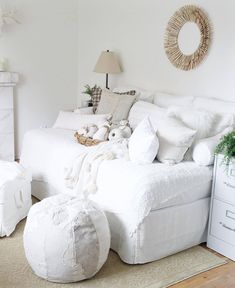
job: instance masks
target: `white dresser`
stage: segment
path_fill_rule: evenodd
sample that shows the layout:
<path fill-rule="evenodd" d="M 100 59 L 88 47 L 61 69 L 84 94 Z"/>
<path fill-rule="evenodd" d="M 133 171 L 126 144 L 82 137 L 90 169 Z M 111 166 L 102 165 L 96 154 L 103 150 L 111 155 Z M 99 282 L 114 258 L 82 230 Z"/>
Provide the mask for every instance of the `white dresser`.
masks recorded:
<path fill-rule="evenodd" d="M 0 160 L 13 161 L 15 160 L 14 145 L 14 103 L 13 99 L 14 99 L 13 91 L 14 87 L 18 81 L 18 74 L 10 72 L 0 72 Z"/>
<path fill-rule="evenodd" d="M 228 166 L 222 163 L 223 156 L 219 154 L 215 161 L 214 174 L 212 194 L 210 215 L 208 235 L 207 246 L 212 249 L 235 261 L 235 164 L 231 164 Z"/>

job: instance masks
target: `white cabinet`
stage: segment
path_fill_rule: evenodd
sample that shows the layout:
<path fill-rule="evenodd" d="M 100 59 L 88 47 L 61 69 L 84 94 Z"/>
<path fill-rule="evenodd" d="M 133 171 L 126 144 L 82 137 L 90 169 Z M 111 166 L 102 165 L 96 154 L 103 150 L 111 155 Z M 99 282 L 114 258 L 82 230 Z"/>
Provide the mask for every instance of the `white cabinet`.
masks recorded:
<path fill-rule="evenodd" d="M 13 96 L 14 98 L 13 91 L 14 87 L 18 81 L 18 74 L 9 72 L 0 72 L 0 160 L 13 161 L 15 160 L 14 145 L 14 105 Z"/>
<path fill-rule="evenodd" d="M 235 164 L 226 165 L 222 163 L 223 159 L 223 155 L 219 155 L 216 159 L 215 163 L 212 195 L 211 202 L 211 207 L 209 225 L 207 245 L 210 248 L 218 252 L 235 261 Z"/>

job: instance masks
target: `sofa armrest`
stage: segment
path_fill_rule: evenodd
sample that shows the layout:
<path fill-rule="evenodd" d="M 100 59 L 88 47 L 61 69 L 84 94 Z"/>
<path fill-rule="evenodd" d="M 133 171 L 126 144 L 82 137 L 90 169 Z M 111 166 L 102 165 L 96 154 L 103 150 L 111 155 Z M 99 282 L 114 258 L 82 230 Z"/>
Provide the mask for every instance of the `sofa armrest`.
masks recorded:
<path fill-rule="evenodd" d="M 90 115 L 94 114 L 93 111 L 93 107 L 85 107 L 83 108 L 79 108 L 75 110 L 74 109 L 74 113 L 81 114 L 86 114 Z"/>

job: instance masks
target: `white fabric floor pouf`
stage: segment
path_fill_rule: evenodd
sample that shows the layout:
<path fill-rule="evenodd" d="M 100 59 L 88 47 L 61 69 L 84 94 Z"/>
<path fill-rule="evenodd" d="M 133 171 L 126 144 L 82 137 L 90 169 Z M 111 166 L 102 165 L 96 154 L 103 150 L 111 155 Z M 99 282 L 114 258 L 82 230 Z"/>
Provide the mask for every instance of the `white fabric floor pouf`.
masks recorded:
<path fill-rule="evenodd" d="M 107 259 L 110 247 L 110 232 L 108 222 L 104 212 L 99 209 L 96 204 L 88 200 L 81 200 L 71 196 L 61 194 L 46 199 L 34 205 L 30 210 L 27 220 L 24 232 L 24 246 L 26 257 L 35 274 L 49 281 L 63 283 L 75 282 L 90 278 L 96 274 L 101 268 Z"/>
<path fill-rule="evenodd" d="M 29 210 L 32 204 L 31 195 L 31 174 L 19 164 L 15 162 L 0 161 L 0 237 L 10 236 L 15 229 L 16 225 L 23 219 L 27 216 Z"/>

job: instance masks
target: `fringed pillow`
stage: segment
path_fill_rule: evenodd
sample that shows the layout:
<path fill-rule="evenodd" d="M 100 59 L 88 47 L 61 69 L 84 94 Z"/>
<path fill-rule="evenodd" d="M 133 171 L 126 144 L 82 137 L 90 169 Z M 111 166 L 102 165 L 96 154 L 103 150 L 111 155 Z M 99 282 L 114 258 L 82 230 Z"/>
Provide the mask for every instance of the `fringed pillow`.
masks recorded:
<path fill-rule="evenodd" d="M 99 103 L 101 99 L 102 92 L 102 88 L 96 86 L 92 88 L 92 101 L 93 109 L 93 113 L 96 113 L 96 111 L 98 107 Z M 131 91 L 121 92 L 114 92 L 115 94 L 122 95 L 129 95 L 134 96 L 136 95 L 136 91 L 134 90 L 129 90 Z"/>

